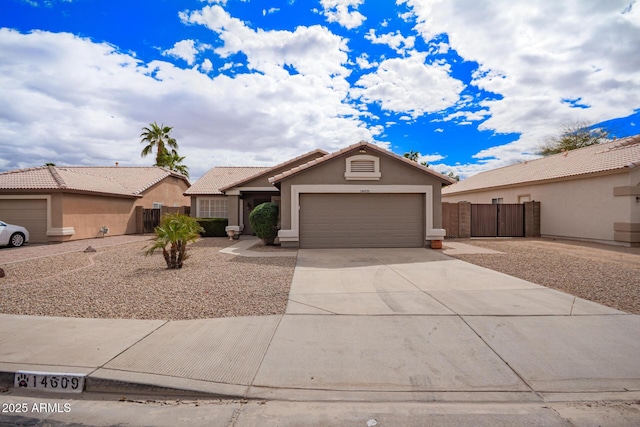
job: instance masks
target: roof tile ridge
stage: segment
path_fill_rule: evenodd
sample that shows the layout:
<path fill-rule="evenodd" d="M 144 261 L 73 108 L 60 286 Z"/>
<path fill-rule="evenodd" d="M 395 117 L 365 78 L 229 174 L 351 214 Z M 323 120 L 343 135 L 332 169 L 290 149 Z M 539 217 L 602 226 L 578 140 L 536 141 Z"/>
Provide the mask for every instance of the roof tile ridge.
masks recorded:
<path fill-rule="evenodd" d="M 611 141 L 616 143 L 611 146 L 612 147 L 608 147 L 607 151 L 617 150 L 633 146 L 640 144 L 640 134 L 635 135 L 620 139 Z"/>
<path fill-rule="evenodd" d="M 215 166 L 212 168 L 263 168 L 268 169 L 272 167 L 270 166 Z"/>
<path fill-rule="evenodd" d="M 295 162 L 313 154 L 321 154 L 323 157 L 329 154 L 325 151 L 317 148 L 313 150 L 302 154 L 286 161 L 278 164 L 274 166 L 268 167 L 264 170 L 256 173 L 248 177 L 244 178 L 224 187 L 221 187 L 220 190 L 224 191 L 234 187 L 238 184 L 250 181 L 256 179 L 269 172 Z M 269 181 L 269 177 L 267 174 L 267 178 Z"/>
<path fill-rule="evenodd" d="M 0 175 L 7 175 L 21 173 L 32 171 L 40 170 L 44 170 L 49 167 L 47 166 L 37 166 L 39 167 L 19 168 L 21 169 L 10 170 L 2 172 L 0 172 Z"/>
<path fill-rule="evenodd" d="M 52 166 L 47 166 L 48 170 L 53 178 L 56 182 L 60 188 L 65 189 L 69 187 L 67 185 L 63 178 L 59 175 L 57 168 L 58 167 Z"/>

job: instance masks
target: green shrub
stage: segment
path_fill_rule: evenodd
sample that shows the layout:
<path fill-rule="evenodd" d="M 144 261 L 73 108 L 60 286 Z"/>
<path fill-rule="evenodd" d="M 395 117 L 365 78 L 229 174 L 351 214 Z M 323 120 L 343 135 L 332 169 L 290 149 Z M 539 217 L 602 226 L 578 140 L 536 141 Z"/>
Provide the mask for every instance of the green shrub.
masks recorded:
<path fill-rule="evenodd" d="M 196 241 L 199 237 L 199 233 L 203 230 L 196 220 L 190 216 L 177 213 L 163 215 L 160 225 L 155 228 L 154 232 L 156 236 L 155 242 L 146 251 L 146 255 L 152 255 L 157 249 L 161 249 L 168 269 L 180 269 L 187 258 L 187 243 Z"/>
<path fill-rule="evenodd" d="M 204 237 L 226 237 L 227 235 L 225 229 L 228 224 L 228 218 L 198 218 L 197 220 L 200 225 L 204 230 L 201 234 Z"/>
<path fill-rule="evenodd" d="M 251 227 L 257 236 L 262 239 L 266 245 L 273 245 L 274 241 L 277 236 L 278 206 L 276 203 L 267 202 L 259 205 L 253 209 L 249 216 L 249 220 Z"/>

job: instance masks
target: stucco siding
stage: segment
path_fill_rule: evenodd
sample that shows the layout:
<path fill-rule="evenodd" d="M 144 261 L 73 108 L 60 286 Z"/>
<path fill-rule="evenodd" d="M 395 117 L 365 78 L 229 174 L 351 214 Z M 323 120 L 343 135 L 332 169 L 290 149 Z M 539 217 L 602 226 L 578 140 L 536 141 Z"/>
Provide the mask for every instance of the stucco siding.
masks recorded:
<path fill-rule="evenodd" d="M 291 186 L 296 185 L 379 185 L 433 185 L 434 221 L 434 227 L 441 228 L 441 206 L 439 197 L 441 182 L 436 178 L 425 174 L 389 157 L 372 153 L 380 158 L 380 168 L 381 176 L 379 180 L 370 180 L 362 181 L 345 179 L 346 158 L 359 152 L 350 152 L 308 170 L 303 173 L 284 179 L 281 186 L 281 198 L 282 202 L 281 217 L 282 228 L 287 229 L 291 227 L 290 201 L 291 197 Z"/>
<path fill-rule="evenodd" d="M 336 195 L 335 200 L 344 199 L 346 194 L 353 194 L 355 199 L 357 194 L 376 194 L 371 200 L 379 200 L 380 209 L 372 209 L 373 213 L 378 212 L 385 220 L 377 217 L 371 218 L 371 223 L 389 223 L 394 220 L 394 215 L 388 211 L 394 209 L 394 197 L 404 198 L 392 195 L 420 195 L 421 205 L 416 215 L 421 218 L 420 227 L 421 231 L 416 233 L 424 245 L 425 240 L 441 240 L 445 231 L 441 230 L 442 218 L 440 193 L 442 185 L 442 180 L 416 168 L 404 161 L 376 150 L 367 150 L 366 157 L 357 149 L 353 149 L 322 163 L 317 164 L 297 174 L 283 177 L 281 184 L 281 228 L 279 236 L 283 245 L 292 246 L 298 244 L 302 232 L 309 233 L 309 225 L 303 231 L 300 225 L 300 198 L 307 194 L 323 194 L 331 199 L 332 194 Z M 371 161 L 375 164 L 379 164 L 379 171 L 372 165 L 371 170 L 360 172 L 347 167 L 347 159 L 353 156 L 359 156 L 349 161 Z M 384 239 L 379 239 L 374 242 L 351 242 L 347 245 L 384 245 Z M 395 222 L 403 222 L 402 207 L 397 207 Z M 393 244 L 399 246 L 417 246 L 415 242 L 403 242 Z M 340 238 L 335 237 L 336 247 L 341 247 Z M 338 215 L 336 222 L 349 219 Z M 340 224 L 335 224 L 336 230 L 345 230 Z"/>
<path fill-rule="evenodd" d="M 614 196 L 614 187 L 633 185 L 629 181 L 638 180 L 638 172 L 634 171 L 633 175 L 629 173 L 622 173 L 594 176 L 586 178 L 558 181 L 534 185 L 527 185 L 462 194 L 442 195 L 444 202 L 467 201 L 473 203 L 491 203 L 493 198 L 502 198 L 504 203 L 518 203 L 524 194 L 530 196 L 530 201 L 541 201 L 541 235 L 608 242 L 614 242 L 614 222 L 633 222 L 633 217 L 640 215 L 638 204 L 635 203 L 635 198 L 629 197 Z"/>
<path fill-rule="evenodd" d="M 147 209 L 153 208 L 153 203 L 156 202 L 161 203 L 167 207 L 173 207 L 190 206 L 190 200 L 188 196 L 184 196 L 183 194 L 189 187 L 184 180 L 171 176 L 170 176 L 141 193 L 143 197 L 136 202 L 136 206 L 142 206 Z"/>
<path fill-rule="evenodd" d="M 109 228 L 109 235 L 132 234 L 136 232 L 134 209 L 135 199 L 128 199 L 80 194 L 67 193 L 63 195 L 62 201 L 63 211 L 63 228 L 74 228 L 74 233 L 68 240 L 74 240 L 101 237 L 100 229 L 104 226 Z"/>

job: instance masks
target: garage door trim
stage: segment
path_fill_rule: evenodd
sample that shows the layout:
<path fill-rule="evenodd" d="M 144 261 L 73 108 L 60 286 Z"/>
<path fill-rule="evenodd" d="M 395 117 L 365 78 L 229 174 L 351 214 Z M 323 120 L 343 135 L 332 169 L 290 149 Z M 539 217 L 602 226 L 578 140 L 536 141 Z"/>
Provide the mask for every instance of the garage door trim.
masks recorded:
<path fill-rule="evenodd" d="M 51 195 L 21 195 L 17 194 L 15 195 L 8 194 L 4 195 L 0 195 L 0 200 L 46 200 L 46 234 L 48 237 L 48 234 L 51 229 Z"/>
<path fill-rule="evenodd" d="M 291 185 L 291 230 L 280 230 L 278 234 L 280 241 L 287 242 L 299 242 L 300 218 L 299 211 L 301 193 L 338 193 L 342 194 L 347 193 L 374 193 L 378 194 L 401 193 L 420 193 L 425 195 L 425 220 L 426 240 L 442 240 L 446 232 L 442 229 L 433 229 L 433 187 L 428 185 L 310 185 Z"/>

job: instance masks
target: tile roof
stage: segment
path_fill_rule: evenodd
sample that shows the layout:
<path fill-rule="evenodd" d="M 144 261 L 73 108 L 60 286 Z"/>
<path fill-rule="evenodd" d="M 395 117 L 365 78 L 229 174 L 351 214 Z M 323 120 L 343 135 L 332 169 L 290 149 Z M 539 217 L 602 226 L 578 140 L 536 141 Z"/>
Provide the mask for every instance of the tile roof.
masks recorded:
<path fill-rule="evenodd" d="M 180 174 L 158 167 L 70 167 L 44 166 L 42 167 L 16 170 L 0 173 L 0 191 L 4 189 L 11 190 L 21 189 L 28 190 L 70 190 L 86 192 L 132 196 L 139 196 L 142 192 L 169 176 L 173 176 L 184 180 L 189 184 L 187 178 Z"/>
<path fill-rule="evenodd" d="M 269 178 L 270 182 L 275 183 L 301 172 L 307 169 L 330 160 L 354 149 L 362 147 L 366 148 L 399 160 L 411 166 L 436 177 L 443 181 L 443 183 L 450 184 L 456 182 L 451 178 L 406 158 L 372 144 L 365 141 L 359 141 L 361 142 L 348 146 L 343 149 L 306 163 L 279 174 L 273 177 Z"/>
<path fill-rule="evenodd" d="M 240 186 L 245 183 L 256 179 L 265 176 L 269 176 L 270 172 L 285 167 L 309 156 L 316 154 L 320 157 L 325 156 L 329 153 L 321 149 L 316 149 L 281 163 L 275 166 L 271 167 L 264 171 L 259 172 L 253 175 L 230 184 L 220 188 L 220 191 L 225 191 L 231 188 Z M 271 177 L 273 174 L 271 172 Z"/>
<path fill-rule="evenodd" d="M 270 167 L 215 167 L 211 169 L 190 187 L 184 194 L 187 195 L 208 195 L 223 194 L 220 189 L 271 169 Z"/>
<path fill-rule="evenodd" d="M 556 179 L 568 179 L 596 173 L 620 170 L 627 168 L 640 166 L 640 134 L 630 137 L 561 153 L 484 172 L 463 180 L 443 190 L 443 195 L 474 191 L 488 188 L 527 184 Z"/>

